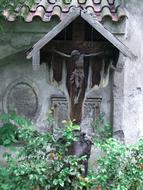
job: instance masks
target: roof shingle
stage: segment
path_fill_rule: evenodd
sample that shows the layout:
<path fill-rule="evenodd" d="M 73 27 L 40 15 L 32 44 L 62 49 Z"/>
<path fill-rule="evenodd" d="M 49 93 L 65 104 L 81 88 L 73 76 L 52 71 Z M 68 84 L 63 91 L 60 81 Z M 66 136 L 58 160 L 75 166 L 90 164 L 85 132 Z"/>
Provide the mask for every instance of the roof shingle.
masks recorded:
<path fill-rule="evenodd" d="M 29 1 L 25 1 L 24 3 L 19 4 L 19 5 L 16 9 L 14 14 L 12 16 L 6 9 L 3 14 L 9 22 L 10 21 L 15 21 L 16 17 L 22 16 L 26 22 L 32 22 L 35 17 L 40 17 L 41 20 L 45 22 L 49 22 L 53 16 L 57 16 L 60 20 L 64 19 L 64 18 L 69 11 L 74 7 L 75 8 L 79 8 L 86 11 L 90 14 L 95 14 L 96 17 L 98 21 L 102 21 L 105 17 L 110 17 L 112 21 L 118 21 L 122 18 L 126 17 L 125 9 L 123 5 L 122 0 L 36 0 L 34 5 L 31 7 L 28 2 Z"/>

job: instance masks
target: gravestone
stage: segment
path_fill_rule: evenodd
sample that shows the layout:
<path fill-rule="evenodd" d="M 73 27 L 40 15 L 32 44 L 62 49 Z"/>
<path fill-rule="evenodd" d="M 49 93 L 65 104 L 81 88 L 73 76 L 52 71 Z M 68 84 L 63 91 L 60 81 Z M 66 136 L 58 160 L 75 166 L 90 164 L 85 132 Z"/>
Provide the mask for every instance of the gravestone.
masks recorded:
<path fill-rule="evenodd" d="M 5 111 L 9 113 L 15 111 L 16 111 L 16 113 L 22 116 L 24 116 L 30 119 L 33 119 L 35 116 L 37 112 L 38 108 L 38 97 L 33 87 L 28 84 L 29 83 L 24 82 L 20 82 L 11 87 L 8 91 L 5 100 Z"/>
<path fill-rule="evenodd" d="M 54 110 L 54 119 L 59 128 L 63 128 L 65 126 L 62 123 L 62 121 L 67 120 L 69 120 L 69 115 L 68 102 L 66 98 L 62 96 L 54 96 L 56 97 L 51 97 L 51 106 Z M 92 118 L 94 121 L 100 112 L 100 110 L 101 98 L 87 98 L 84 103 L 83 110 L 84 112 L 82 121 L 83 120 L 88 118 Z"/>

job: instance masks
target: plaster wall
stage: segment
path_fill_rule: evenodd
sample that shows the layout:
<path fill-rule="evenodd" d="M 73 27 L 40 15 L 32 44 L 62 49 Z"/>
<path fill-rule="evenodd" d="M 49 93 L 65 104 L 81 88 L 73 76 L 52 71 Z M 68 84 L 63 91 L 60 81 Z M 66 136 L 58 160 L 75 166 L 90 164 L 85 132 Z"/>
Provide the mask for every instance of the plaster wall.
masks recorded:
<path fill-rule="evenodd" d="M 19 82 L 25 81 L 35 88 L 38 98 L 38 113 L 36 114 L 36 118 L 33 120 L 39 123 L 39 129 L 41 126 L 41 131 L 42 129 L 42 121 L 47 119 L 47 114 L 49 106 L 50 108 L 49 101 L 50 96 L 56 92 L 57 94 L 61 94 L 61 92 L 50 85 L 48 85 L 47 80 L 46 66 L 42 65 L 38 71 L 33 71 L 31 61 L 26 60 L 25 55 L 22 53 L 18 53 L 18 54 L 11 56 L 8 58 L 4 60 L 2 60 L 3 64 L 1 64 L 0 69 L 0 79 L 1 83 L 0 88 L 0 108 L 1 112 L 5 111 L 4 108 L 3 103 L 4 105 L 4 99 L 7 92 L 12 84 L 21 81 Z"/>
<path fill-rule="evenodd" d="M 53 85 L 48 82 L 49 74 L 47 67 L 44 63 L 41 65 L 39 70 L 33 71 L 31 60 L 27 60 L 25 55 L 23 51 L 21 52 L 1 60 L 0 69 L 0 79 L 1 83 L 0 88 L 0 111 L 1 113 L 5 111 L 6 111 L 5 106 L 7 99 L 7 94 L 12 90 L 11 87 L 13 84 L 17 84 L 19 82 L 25 82 L 25 81 L 31 85 L 36 92 L 38 97 L 38 110 L 35 117 L 33 121 L 37 123 L 38 129 L 43 130 L 41 131 L 46 130 L 45 125 L 46 127 L 46 121 L 48 113 L 48 111 L 51 105 L 51 96 L 55 95 L 58 96 L 66 96 L 66 91 L 63 86 L 57 87 Z M 111 117 L 112 104 L 111 83 L 110 81 L 109 83 L 106 87 L 98 89 L 87 95 L 88 98 L 102 98 L 100 111 L 105 113 L 106 117 L 107 120 L 110 121 Z"/>
<path fill-rule="evenodd" d="M 131 1 L 126 0 L 126 4 L 127 14 L 128 17 L 126 23 L 126 34 L 120 38 L 129 48 L 137 57 L 134 61 L 121 55 L 119 59 L 118 66 L 123 65 L 123 69 L 120 73 L 115 72 L 114 77 L 113 91 L 114 103 L 114 110 L 113 114 L 114 124 L 114 131 L 123 130 L 125 137 L 125 143 L 136 143 L 137 139 L 143 136 L 143 42 L 143 22 L 142 18 L 143 14 L 143 4 L 142 0 L 129 0 Z"/>
<path fill-rule="evenodd" d="M 4 58 L 22 51 L 23 50 L 24 51 L 29 48 L 31 48 L 34 43 L 35 43 L 40 39 L 54 27 L 59 22 L 56 18 L 52 20 L 52 22 L 45 23 L 38 19 L 36 19 L 32 22 L 28 23 L 24 22 L 23 21 L 19 19 L 14 22 L 10 22 L 2 19 L 0 17 L 0 65 L 1 63 L 1 59 L 5 59 Z"/>
<path fill-rule="evenodd" d="M 143 136 L 143 60 L 143 23 L 142 19 L 143 11 L 143 4 L 142 0 L 126 0 L 127 15 L 128 17 L 126 21 L 126 31 L 125 35 L 117 35 L 117 37 L 125 43 L 134 53 L 137 57 L 135 61 L 125 57 L 121 54 L 120 55 L 117 67 L 119 68 L 120 72 L 114 72 L 113 81 L 112 85 L 112 72 L 110 78 L 110 82 L 107 87 L 95 91 L 87 96 L 92 97 L 102 98 L 101 107 L 101 112 L 105 112 L 107 122 L 108 121 L 113 121 L 114 132 L 121 130 L 123 130 L 125 137 L 125 143 L 135 143 L 137 139 Z M 62 91 L 49 84 L 48 83 L 47 78 L 48 72 L 44 63 L 38 71 L 33 71 L 31 61 L 26 60 L 24 50 L 32 44 L 39 40 L 43 35 L 47 33 L 47 28 L 45 28 L 41 34 L 36 31 L 34 35 L 31 31 L 23 33 L 22 29 L 18 35 L 12 32 L 13 38 L 12 40 L 6 32 L 5 37 L 0 38 L 1 42 L 5 41 L 4 46 L 0 46 L 0 54 L 1 58 L 0 63 L 0 110 L 1 114 L 4 110 L 3 107 L 3 103 L 4 97 L 9 86 L 12 82 L 21 80 L 25 79 L 31 83 L 36 87 L 38 95 L 39 107 L 35 120 L 39 130 L 46 130 L 45 123 L 50 105 L 50 99 L 53 94 L 63 95 Z M 98 156 L 101 153 L 93 146 L 90 162 L 91 168 L 95 163 L 94 155 Z M 22 33 L 28 41 L 24 41 L 25 45 L 23 47 L 23 40 Z M 113 115 L 112 112 L 112 101 L 113 103 Z M 11 55 L 10 56 L 4 59 L 7 55 Z M 9 51 L 6 50 L 9 48 Z"/>
<path fill-rule="evenodd" d="M 33 71 L 31 60 L 27 60 L 23 51 L 21 52 L 1 60 L 0 65 L 0 82 L 1 80 L 0 89 L 0 113 L 6 112 L 5 107 L 5 102 L 7 98 L 7 94 L 9 93 L 11 89 L 10 87 L 14 84 L 15 84 L 19 82 L 27 82 L 35 89 L 38 96 L 38 103 L 39 101 L 38 111 L 35 118 L 32 120 L 37 123 L 36 124 L 38 130 L 41 131 L 46 131 L 48 130 L 46 121 L 48 113 L 48 111 L 51 105 L 51 96 L 56 94 L 58 96 L 65 96 L 63 92 L 60 89 L 53 86 L 48 83 L 48 71 L 46 65 L 44 64 L 41 65 L 39 70 L 35 71 Z M 100 111 L 105 113 L 106 119 L 107 121 L 111 121 L 112 105 L 111 80 L 106 87 L 93 91 L 87 95 L 87 97 L 92 98 L 100 98 L 102 99 L 101 104 Z M 95 155 L 100 155 L 100 152 L 94 147 L 92 147 L 91 158 L 89 162 L 92 167 L 95 162 Z M 87 119 L 86 125 L 87 123 L 89 131 L 86 126 L 86 131 L 83 130 L 90 138 L 91 132 L 90 124 Z M 4 147 L 0 146 L 0 152 L 3 153 L 7 150 Z M 0 155 L 0 164 L 5 164 L 5 163 L 2 157 Z M 113 77 L 110 77 L 110 81 L 111 79 Z"/>
<path fill-rule="evenodd" d="M 120 33 L 119 35 L 115 32 L 116 36 L 131 49 L 137 57 L 134 61 L 130 59 L 125 57 L 121 54 L 120 55 L 117 67 L 120 68 L 122 67 L 119 72 L 114 72 L 113 86 L 110 80 L 110 85 L 103 89 L 97 90 L 88 96 L 102 97 L 101 111 L 105 112 L 108 121 L 113 121 L 114 132 L 121 130 L 123 130 L 125 137 L 125 143 L 132 143 L 136 142 L 139 137 L 143 136 L 143 116 L 142 118 L 143 108 L 143 62 L 142 60 L 143 56 L 143 23 L 142 19 L 143 11 L 143 4 L 142 0 L 125 0 L 127 12 L 127 18 L 126 22 L 125 35 Z M 7 88 L 13 81 L 25 78 L 32 82 L 36 85 L 39 92 L 39 113 L 37 117 L 36 122 L 41 126 L 43 121 L 47 116 L 47 111 L 49 107 L 49 101 L 51 94 L 57 93 L 61 94 L 61 92 L 57 89 L 47 83 L 47 71 L 44 63 L 41 67 L 39 71 L 32 71 L 31 61 L 27 61 L 23 52 L 29 47 L 37 41 L 49 31 L 53 26 L 57 24 L 55 20 L 54 25 L 48 26 L 44 24 L 40 23 L 41 31 L 36 25 L 36 21 L 32 26 L 27 24 L 9 23 L 4 23 L 6 29 L 4 34 L 0 36 L 0 41 L 2 42 L 0 46 L 0 78 L 1 82 L 0 89 L 0 111 L 3 111 L 2 101 L 5 94 Z M 111 120 L 112 110 L 112 93 L 113 91 L 113 116 Z M 7 55 L 8 57 L 4 59 Z"/>

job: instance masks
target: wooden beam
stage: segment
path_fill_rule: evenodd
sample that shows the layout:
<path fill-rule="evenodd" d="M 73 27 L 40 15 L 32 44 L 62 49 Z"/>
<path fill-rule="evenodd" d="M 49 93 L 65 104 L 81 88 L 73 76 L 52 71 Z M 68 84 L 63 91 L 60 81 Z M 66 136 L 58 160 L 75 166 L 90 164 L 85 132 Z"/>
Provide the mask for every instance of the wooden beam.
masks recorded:
<path fill-rule="evenodd" d="M 136 56 L 131 52 L 127 46 L 126 46 L 118 39 L 111 33 L 105 28 L 104 27 L 100 22 L 98 22 L 95 16 L 95 15 L 88 14 L 87 12 L 83 11 L 81 11 L 81 17 L 86 21 L 96 30 L 102 35 L 110 42 L 121 52 L 126 56 L 132 59 L 136 59 Z"/>
<path fill-rule="evenodd" d="M 31 50 L 28 54 L 28 58 L 30 58 L 34 55 L 33 54 L 37 52 L 49 42 L 58 34 L 65 28 L 74 20 L 80 15 L 80 9 L 76 8 L 73 8 L 71 12 L 68 13 L 66 17 L 49 32 L 40 40 L 33 46 L 32 51 Z"/>
<path fill-rule="evenodd" d="M 34 51 L 32 59 L 32 62 L 33 70 L 38 70 L 40 66 L 40 50 L 38 51 L 34 52 L 36 51 Z"/>
<path fill-rule="evenodd" d="M 109 52 L 115 52 L 116 50 L 114 46 L 110 43 L 106 41 L 104 42 L 105 41 L 100 42 L 96 41 L 78 41 L 80 40 L 72 41 L 58 40 L 54 40 L 45 45 L 45 46 L 42 50 L 42 52 L 48 52 L 52 51 L 51 48 L 53 47 L 57 50 L 70 54 L 72 51 L 76 49 L 80 51 L 80 53 L 95 53 L 100 51 Z"/>
<path fill-rule="evenodd" d="M 48 54 L 49 53 L 54 51 L 51 49 L 55 48 L 54 49 L 67 54 L 72 54 L 70 53 L 74 50 L 79 50 L 81 54 L 90 54 L 94 53 L 103 52 L 104 55 L 107 55 L 113 58 L 117 56 L 118 49 L 116 48 L 110 43 L 106 40 L 107 41 L 100 41 L 102 42 L 96 41 L 73 41 L 57 40 L 53 40 L 50 42 L 42 48 L 41 55 L 41 56 L 46 57 Z"/>

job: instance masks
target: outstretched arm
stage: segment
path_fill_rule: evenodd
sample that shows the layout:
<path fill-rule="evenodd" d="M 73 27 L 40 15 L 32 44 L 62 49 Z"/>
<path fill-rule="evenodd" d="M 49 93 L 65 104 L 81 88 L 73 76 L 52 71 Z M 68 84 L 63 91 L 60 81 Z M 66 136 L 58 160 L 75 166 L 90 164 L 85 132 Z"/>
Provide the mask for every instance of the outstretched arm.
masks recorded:
<path fill-rule="evenodd" d="M 51 50 L 59 55 L 63 56 L 64 57 L 70 58 L 72 56 L 68 54 L 66 54 L 55 49 Z"/>
<path fill-rule="evenodd" d="M 100 52 L 88 54 L 84 54 L 84 57 L 92 57 L 105 53 L 102 51 Z"/>

